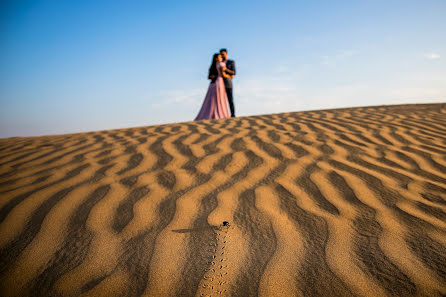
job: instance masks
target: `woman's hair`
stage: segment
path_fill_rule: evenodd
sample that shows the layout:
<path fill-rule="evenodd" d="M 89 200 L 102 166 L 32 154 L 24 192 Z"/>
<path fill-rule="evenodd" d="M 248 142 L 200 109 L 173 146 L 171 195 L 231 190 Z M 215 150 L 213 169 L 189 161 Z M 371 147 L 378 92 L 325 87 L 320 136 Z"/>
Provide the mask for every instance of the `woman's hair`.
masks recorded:
<path fill-rule="evenodd" d="M 213 56 L 211 65 L 209 69 L 209 76 L 212 75 L 218 75 L 217 64 L 217 59 L 218 55 L 220 55 L 219 53 L 215 53 Z"/>

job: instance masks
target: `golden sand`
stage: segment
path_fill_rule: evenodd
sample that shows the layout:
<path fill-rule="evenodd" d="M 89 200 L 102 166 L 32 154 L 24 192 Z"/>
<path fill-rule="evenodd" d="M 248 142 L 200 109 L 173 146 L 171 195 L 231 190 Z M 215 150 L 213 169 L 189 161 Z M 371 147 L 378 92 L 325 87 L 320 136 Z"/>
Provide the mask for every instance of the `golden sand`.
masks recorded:
<path fill-rule="evenodd" d="M 356 108 L 277 114 L 52 136 L 0 139 L 0 296 L 350 296 L 446 296 L 446 104 L 427 104 Z M 223 221 L 230 221 L 230 228 L 219 227 Z"/>

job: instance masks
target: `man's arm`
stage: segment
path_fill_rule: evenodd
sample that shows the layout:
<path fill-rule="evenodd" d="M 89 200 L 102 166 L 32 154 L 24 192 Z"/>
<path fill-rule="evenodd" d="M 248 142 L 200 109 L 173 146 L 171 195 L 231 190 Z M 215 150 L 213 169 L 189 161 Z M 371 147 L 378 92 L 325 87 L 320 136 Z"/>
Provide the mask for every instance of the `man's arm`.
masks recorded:
<path fill-rule="evenodd" d="M 208 74 L 208 79 L 212 81 L 210 82 L 215 82 L 215 81 L 217 77 L 217 75 L 215 74 L 211 74 L 210 70 Z"/>

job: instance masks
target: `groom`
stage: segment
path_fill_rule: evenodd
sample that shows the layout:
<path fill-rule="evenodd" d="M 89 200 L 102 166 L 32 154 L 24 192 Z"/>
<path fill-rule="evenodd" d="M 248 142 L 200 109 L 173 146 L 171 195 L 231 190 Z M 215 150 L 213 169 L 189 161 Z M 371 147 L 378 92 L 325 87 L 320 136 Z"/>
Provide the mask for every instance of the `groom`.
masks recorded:
<path fill-rule="evenodd" d="M 229 60 L 228 57 L 227 49 L 223 48 L 224 49 L 220 49 L 220 53 L 223 59 L 223 61 L 226 65 L 226 68 L 225 73 L 229 75 L 231 77 L 229 78 L 223 78 L 228 100 L 231 113 L 231 117 L 235 117 L 235 112 L 233 100 L 233 89 L 232 80 L 233 78 L 236 74 L 235 62 L 233 60 Z"/>

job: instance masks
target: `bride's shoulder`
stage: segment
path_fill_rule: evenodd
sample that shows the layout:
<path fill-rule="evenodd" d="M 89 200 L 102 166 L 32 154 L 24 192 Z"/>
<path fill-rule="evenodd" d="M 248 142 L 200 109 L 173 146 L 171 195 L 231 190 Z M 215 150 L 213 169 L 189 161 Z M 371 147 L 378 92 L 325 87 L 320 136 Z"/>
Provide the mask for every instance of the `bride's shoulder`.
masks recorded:
<path fill-rule="evenodd" d="M 225 63 L 223 62 L 221 62 L 217 65 L 220 67 L 225 67 Z"/>

